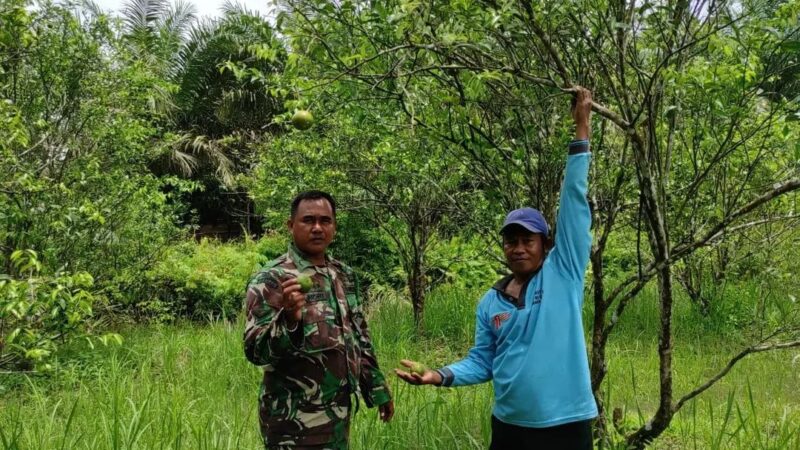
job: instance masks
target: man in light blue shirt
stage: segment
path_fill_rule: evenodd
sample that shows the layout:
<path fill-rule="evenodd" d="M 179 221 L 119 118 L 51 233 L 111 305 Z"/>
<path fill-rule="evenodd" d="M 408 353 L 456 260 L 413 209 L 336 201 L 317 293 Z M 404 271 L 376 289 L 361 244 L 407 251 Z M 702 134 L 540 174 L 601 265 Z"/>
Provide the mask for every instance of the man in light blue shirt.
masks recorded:
<path fill-rule="evenodd" d="M 493 381 L 495 400 L 493 411 L 491 449 L 592 449 L 591 422 L 597 415 L 597 407 L 592 393 L 582 320 L 582 310 L 585 269 L 589 259 L 592 238 L 590 233 L 591 215 L 587 199 L 589 159 L 589 136 L 592 101 L 591 92 L 583 88 L 576 88 L 572 113 L 576 128 L 576 139 L 570 143 L 557 220 L 557 232 L 554 240 L 550 240 L 550 230 L 541 212 L 531 208 L 520 208 L 509 213 L 501 230 L 504 254 L 512 274 L 500 280 L 483 296 L 477 308 L 475 343 L 465 359 L 437 370 L 427 370 L 421 374 L 395 370 L 398 376 L 413 385 L 430 384 L 441 386 L 463 386 Z M 404 359 L 403 364 L 410 368 L 416 363 Z"/>

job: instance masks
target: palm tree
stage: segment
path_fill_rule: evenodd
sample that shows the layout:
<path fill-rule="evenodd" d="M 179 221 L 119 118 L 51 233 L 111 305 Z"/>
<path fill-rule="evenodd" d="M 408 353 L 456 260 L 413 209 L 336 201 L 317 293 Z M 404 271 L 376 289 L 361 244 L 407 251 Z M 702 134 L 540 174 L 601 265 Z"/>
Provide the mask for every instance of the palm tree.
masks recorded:
<path fill-rule="evenodd" d="M 270 94 L 270 84 L 282 72 L 287 53 L 265 18 L 236 4 L 225 3 L 221 19 L 198 21 L 193 4 L 181 0 L 173 6 L 165 0 L 128 0 L 123 7 L 123 37 L 134 57 L 142 61 L 166 82 L 163 86 L 155 86 L 151 100 L 152 109 L 163 121 L 164 128 L 171 131 L 156 166 L 188 176 L 194 176 L 200 171 L 212 169 L 224 185 L 231 186 L 237 167 L 241 163 L 242 143 L 262 132 L 282 108 L 282 100 Z"/>
<path fill-rule="evenodd" d="M 282 110 L 282 100 L 270 94 L 270 88 L 274 86 L 277 77 L 282 73 L 286 58 L 286 51 L 269 23 L 261 16 L 235 4 L 227 3 L 223 8 L 223 15 L 219 20 L 203 22 L 191 30 L 187 43 L 178 56 L 178 70 L 176 78 L 179 88 L 175 96 L 175 103 L 181 113 L 177 120 L 185 127 L 201 128 L 216 137 L 238 131 L 253 131 L 262 129 L 265 123 L 269 123 L 274 115 Z"/>
<path fill-rule="evenodd" d="M 122 14 L 124 39 L 136 57 L 145 60 L 150 67 L 158 68 L 160 73 L 166 75 L 173 75 L 175 67 L 172 63 L 175 57 L 182 49 L 186 42 L 187 33 L 196 23 L 198 19 L 195 6 L 191 3 L 183 0 L 179 0 L 173 5 L 165 0 L 127 0 L 123 6 Z"/>

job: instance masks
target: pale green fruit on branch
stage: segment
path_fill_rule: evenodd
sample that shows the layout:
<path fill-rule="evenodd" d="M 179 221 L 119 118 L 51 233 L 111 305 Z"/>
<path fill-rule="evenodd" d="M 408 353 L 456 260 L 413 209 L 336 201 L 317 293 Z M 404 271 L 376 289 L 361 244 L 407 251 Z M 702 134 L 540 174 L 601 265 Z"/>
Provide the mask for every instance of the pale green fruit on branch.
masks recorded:
<path fill-rule="evenodd" d="M 303 293 L 305 293 L 309 292 L 312 286 L 312 279 L 307 275 L 300 275 L 297 277 L 297 281 L 300 286 Z"/>
<path fill-rule="evenodd" d="M 307 110 L 296 110 L 294 114 L 291 119 L 291 121 L 294 127 L 300 130 L 306 130 L 312 126 L 313 122 L 313 115 Z"/>

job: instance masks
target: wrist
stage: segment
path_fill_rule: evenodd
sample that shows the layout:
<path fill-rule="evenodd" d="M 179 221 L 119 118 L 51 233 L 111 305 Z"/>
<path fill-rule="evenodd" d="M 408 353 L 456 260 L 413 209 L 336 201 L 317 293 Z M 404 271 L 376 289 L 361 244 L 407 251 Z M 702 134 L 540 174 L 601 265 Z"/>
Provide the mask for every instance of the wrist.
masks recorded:
<path fill-rule="evenodd" d="M 590 127 L 587 122 L 587 124 L 578 124 L 576 127 L 575 139 L 578 140 L 587 140 L 589 139 Z"/>
<path fill-rule="evenodd" d="M 286 324 L 287 330 L 291 333 L 296 331 L 299 325 L 299 321 L 294 319 L 295 318 L 287 318 L 286 320 Z"/>
<path fill-rule="evenodd" d="M 364 395 L 364 399 L 367 403 L 368 407 L 371 407 L 370 404 L 376 406 L 382 406 L 391 402 L 392 398 L 388 386 L 382 384 L 379 388 L 374 388 L 370 391 L 369 391 Z"/>
<path fill-rule="evenodd" d="M 437 375 L 438 383 L 435 385 L 443 387 L 448 387 L 452 385 L 454 380 L 454 375 L 452 371 L 447 367 L 443 367 L 435 370 Z"/>
<path fill-rule="evenodd" d="M 296 331 L 302 319 L 302 313 L 301 309 L 296 311 L 285 311 L 284 322 L 289 332 L 293 332 Z"/>

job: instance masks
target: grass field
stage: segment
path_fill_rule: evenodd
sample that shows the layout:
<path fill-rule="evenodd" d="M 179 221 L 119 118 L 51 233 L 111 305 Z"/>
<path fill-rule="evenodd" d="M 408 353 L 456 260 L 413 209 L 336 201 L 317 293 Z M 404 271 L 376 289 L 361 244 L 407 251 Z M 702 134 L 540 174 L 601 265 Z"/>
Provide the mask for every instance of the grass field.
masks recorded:
<path fill-rule="evenodd" d="M 50 378 L 0 374 L 0 449 L 259 449 L 256 406 L 260 373 L 244 359 L 241 348 L 242 324 L 218 322 L 202 325 L 139 326 L 123 330 L 125 345 L 84 354 L 74 349 L 67 364 Z M 723 381 L 686 406 L 652 448 L 663 449 L 800 449 L 800 352 L 795 350 L 754 355 L 745 359 Z M 419 388 L 400 384 L 393 375 L 389 376 L 398 409 L 392 424 L 380 424 L 376 411 L 361 408 L 355 416 L 351 436 L 352 449 L 456 449 L 487 448 L 492 397 L 490 384 L 456 389 Z M 471 342 L 476 295 L 443 288 L 429 298 L 426 336 L 418 339 L 412 329 L 410 306 L 393 295 L 385 294 L 373 299 L 369 321 L 384 371 L 389 373 L 402 357 L 422 360 L 432 367 L 463 357 Z M 657 364 L 655 328 L 648 322 L 656 320 L 654 301 L 646 294 L 634 304 L 609 345 L 610 370 L 606 383 L 608 403 L 625 408 L 626 426 L 635 427 L 650 417 L 657 402 Z M 676 307 L 675 393 L 678 397 L 720 368 L 737 349 L 736 340 L 720 330 L 704 328 L 689 305 L 681 302 Z"/>

